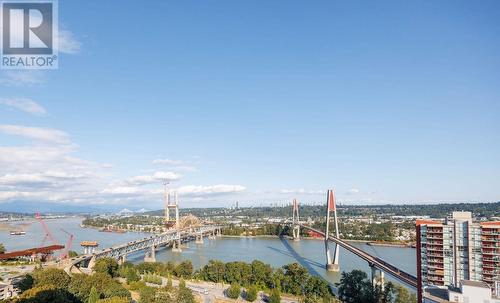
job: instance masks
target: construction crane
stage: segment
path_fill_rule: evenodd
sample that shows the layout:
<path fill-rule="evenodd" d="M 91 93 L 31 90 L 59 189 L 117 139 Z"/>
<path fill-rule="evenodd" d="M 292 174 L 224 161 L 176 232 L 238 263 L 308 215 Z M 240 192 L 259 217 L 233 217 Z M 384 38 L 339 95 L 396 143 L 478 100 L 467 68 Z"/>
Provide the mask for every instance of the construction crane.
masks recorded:
<path fill-rule="evenodd" d="M 37 213 L 36 212 L 35 217 L 40 223 L 45 233 L 45 235 L 40 246 L 41 247 L 43 247 L 48 238 L 51 241 L 53 245 L 58 245 L 57 241 L 55 239 L 52 235 L 48 227 L 40 214 L 41 213 Z"/>
<path fill-rule="evenodd" d="M 71 249 L 73 241 L 74 235 L 61 228 L 59 229 L 69 236 L 67 242 L 65 246 L 65 249 L 61 252 L 60 259 L 65 259 L 69 257 L 69 252 Z"/>

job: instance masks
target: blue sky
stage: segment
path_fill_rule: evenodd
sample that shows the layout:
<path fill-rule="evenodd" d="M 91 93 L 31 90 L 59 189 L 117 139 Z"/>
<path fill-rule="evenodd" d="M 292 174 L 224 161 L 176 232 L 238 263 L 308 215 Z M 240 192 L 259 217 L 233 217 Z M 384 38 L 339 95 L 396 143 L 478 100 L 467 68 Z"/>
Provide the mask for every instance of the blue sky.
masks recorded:
<path fill-rule="evenodd" d="M 237 201 L 244 205 L 278 202 L 287 203 L 294 197 L 305 203 L 323 201 L 325 189 L 336 188 L 338 200 L 348 203 L 414 203 L 500 200 L 500 3 L 496 1 L 404 1 L 382 1 L 375 3 L 348 1 L 271 1 L 153 1 L 146 3 L 134 1 L 59 1 L 59 20 L 62 33 L 58 71 L 17 72 L 0 71 L 0 203 L 21 200 L 73 203 L 107 203 L 139 208 L 160 208 L 161 200 L 159 179 L 167 176 L 187 206 L 229 205 Z"/>

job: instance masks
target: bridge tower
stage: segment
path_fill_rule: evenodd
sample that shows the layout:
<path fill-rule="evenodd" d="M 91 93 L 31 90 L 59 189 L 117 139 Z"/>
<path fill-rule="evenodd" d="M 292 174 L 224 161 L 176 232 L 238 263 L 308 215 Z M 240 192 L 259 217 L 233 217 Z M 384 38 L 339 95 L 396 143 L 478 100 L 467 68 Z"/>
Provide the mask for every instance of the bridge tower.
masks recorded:
<path fill-rule="evenodd" d="M 339 265 L 339 245 L 335 244 L 333 255 L 333 259 L 330 250 L 328 237 L 329 237 L 330 216 L 330 212 L 333 212 L 335 229 L 335 237 L 339 239 L 339 234 L 337 214 L 335 201 L 334 190 L 328 190 L 327 193 L 326 223 L 325 242 L 326 262 L 327 260 L 326 267 L 327 271 L 336 271 L 336 272 L 340 270 Z"/>
<path fill-rule="evenodd" d="M 292 207 L 293 209 L 293 240 L 295 241 L 299 241 L 300 239 L 300 226 L 299 211 L 299 207 L 298 203 L 296 199 L 295 200 L 294 198 Z"/>
<path fill-rule="evenodd" d="M 179 219 L 179 209 L 178 196 L 176 191 L 174 194 L 174 201 L 171 201 L 170 196 L 170 192 L 169 194 L 167 187 L 168 183 L 165 179 L 163 183 L 164 185 L 164 193 L 165 215 L 165 224 L 167 229 L 174 228 L 177 232 L 177 240 L 173 240 L 172 251 L 175 252 L 181 252 L 181 239 Z M 172 211 L 172 216 L 170 215 Z"/>

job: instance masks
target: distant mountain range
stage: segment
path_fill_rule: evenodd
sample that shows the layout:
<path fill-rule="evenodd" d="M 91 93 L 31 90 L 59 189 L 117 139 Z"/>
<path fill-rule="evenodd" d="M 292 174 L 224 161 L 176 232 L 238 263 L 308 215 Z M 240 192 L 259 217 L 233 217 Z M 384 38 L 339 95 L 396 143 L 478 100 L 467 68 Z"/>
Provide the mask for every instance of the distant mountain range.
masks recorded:
<path fill-rule="evenodd" d="M 123 205 L 98 205 L 94 204 L 90 205 L 73 204 L 67 203 L 52 203 L 32 201 L 11 201 L 13 202 L 0 203 L 0 212 L 25 213 L 80 213 L 109 213 L 128 212 L 132 213 L 139 212 L 146 212 L 147 210 L 143 208 L 139 210 L 123 208 Z"/>

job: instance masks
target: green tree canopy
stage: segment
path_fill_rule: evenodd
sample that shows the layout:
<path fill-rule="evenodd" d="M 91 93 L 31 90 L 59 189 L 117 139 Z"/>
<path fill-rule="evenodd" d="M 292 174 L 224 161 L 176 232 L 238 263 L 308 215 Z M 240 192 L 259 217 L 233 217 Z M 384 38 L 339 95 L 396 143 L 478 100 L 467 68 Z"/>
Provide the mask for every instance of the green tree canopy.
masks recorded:
<path fill-rule="evenodd" d="M 118 267 L 119 267 L 118 263 L 115 259 L 107 257 L 103 258 L 101 258 L 96 261 L 93 270 L 98 273 L 105 273 L 111 276 L 112 277 L 116 277 L 118 273 Z"/>
<path fill-rule="evenodd" d="M 36 269 L 32 274 L 35 284 L 35 286 L 40 287 L 38 286 L 52 285 L 58 288 L 65 289 L 67 288 L 71 280 L 68 274 L 63 270 L 58 269 L 54 268 L 50 268 L 46 269 Z"/>
<path fill-rule="evenodd" d="M 194 271 L 192 263 L 190 260 L 187 260 L 180 263 L 180 264 L 175 267 L 175 273 L 177 277 L 186 278 L 191 278 L 193 274 Z"/>

